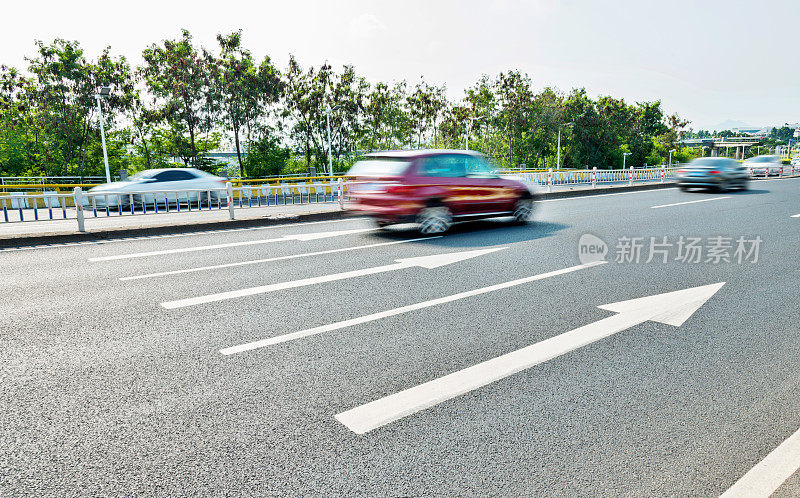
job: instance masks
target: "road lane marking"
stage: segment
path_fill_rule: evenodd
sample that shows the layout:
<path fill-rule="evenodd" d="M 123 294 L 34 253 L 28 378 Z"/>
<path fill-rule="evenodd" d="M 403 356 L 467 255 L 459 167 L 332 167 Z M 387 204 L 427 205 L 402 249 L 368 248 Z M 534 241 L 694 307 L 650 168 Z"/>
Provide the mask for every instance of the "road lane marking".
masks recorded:
<path fill-rule="evenodd" d="M 237 228 L 227 228 L 208 230 L 203 230 L 179 233 L 124 237 L 105 239 L 48 244 L 44 244 L 22 247 L 14 247 L 0 248 L 0 252 L 26 251 L 31 250 L 47 249 L 77 246 L 98 245 L 145 240 L 174 238 L 237 232 L 269 230 L 284 228 L 292 228 L 300 226 L 321 224 L 338 223 L 369 220 L 365 217 L 355 217 L 353 218 L 307 222 L 287 223 L 277 225 Z"/>
<path fill-rule="evenodd" d="M 655 193 L 673 190 L 677 190 L 677 187 L 671 187 L 667 188 L 663 188 L 644 190 L 631 191 L 614 193 L 585 195 L 581 196 L 575 196 L 551 199 L 543 199 L 536 202 L 552 202 L 569 200 L 613 196 L 648 193 Z M 569 192 L 568 190 L 563 192 Z M 557 193 L 562 191 L 558 191 Z"/>
<path fill-rule="evenodd" d="M 800 469 L 800 430 L 798 430 L 770 453 L 760 462 L 737 481 L 734 485 L 721 495 L 721 498 L 766 498 L 773 494 L 787 479 Z"/>
<path fill-rule="evenodd" d="M 303 253 L 291 255 L 239 262 L 184 269 L 139 275 L 119 278 L 121 281 L 125 281 L 157 277 L 226 268 L 271 262 L 285 260 L 329 254 L 392 245 L 440 238 L 443 236 L 426 237 L 364 245 L 322 251 Z"/>
<path fill-rule="evenodd" d="M 800 214 L 797 214 L 795 215 L 790 216 L 793 218 L 800 218 Z"/>
<path fill-rule="evenodd" d="M 363 316 L 326 325 L 231 347 L 220 350 L 223 355 L 230 355 L 260 348 L 340 329 L 418 310 L 504 289 L 544 279 L 608 263 L 604 261 L 597 261 L 510 281 L 435 299 Z"/>
<path fill-rule="evenodd" d="M 218 249 L 236 247 L 248 246 L 280 242 L 291 241 L 308 241 L 340 236 L 349 235 L 373 231 L 377 230 L 373 228 L 368 228 L 364 229 L 344 230 L 339 231 L 310 233 L 287 235 L 278 238 L 262 239 L 218 244 L 202 246 L 197 246 L 162 250 L 118 255 L 101 257 L 89 258 L 89 262 L 96 262 L 147 257 Z"/>
<path fill-rule="evenodd" d="M 653 209 L 668 207 L 677 206 L 681 205 L 698 203 L 711 201 L 725 199 L 730 198 L 730 196 L 720 196 L 722 197 L 717 197 L 697 200 L 681 202 L 670 204 L 661 205 L 655 206 L 651 206 L 652 210 Z"/>
<path fill-rule="evenodd" d="M 479 388 L 607 337 L 649 320 L 680 326 L 726 283 L 713 284 L 609 304 L 599 307 L 619 313 L 537 343 L 447 375 L 337 414 L 336 419 L 357 434 L 362 434 L 453 398 Z"/>
<path fill-rule="evenodd" d="M 207 295 L 161 303 L 161 306 L 167 309 L 173 309 L 260 294 L 340 280 L 410 268 L 417 266 L 432 269 L 502 250 L 507 247 L 492 248 L 441 254 L 427 256 L 397 259 L 396 263 L 387 265 L 291 281 Z"/>

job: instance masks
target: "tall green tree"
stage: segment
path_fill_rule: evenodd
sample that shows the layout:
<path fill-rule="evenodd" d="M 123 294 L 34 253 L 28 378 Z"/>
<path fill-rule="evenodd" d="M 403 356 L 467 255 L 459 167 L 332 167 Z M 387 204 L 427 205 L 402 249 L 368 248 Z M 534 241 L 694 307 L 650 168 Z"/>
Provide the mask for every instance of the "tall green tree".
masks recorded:
<path fill-rule="evenodd" d="M 40 132 L 34 121 L 34 115 L 30 97 L 32 82 L 17 70 L 6 66 L 0 66 L 0 173 L 10 176 L 20 176 L 28 174 L 38 174 L 39 157 L 41 150 L 39 146 Z"/>
<path fill-rule="evenodd" d="M 206 52 L 207 63 L 211 72 L 215 96 L 213 100 L 219 108 L 225 129 L 233 133 L 234 141 L 239 167 L 240 176 L 244 177 L 245 173 L 241 150 L 241 133 L 244 128 L 251 128 L 266 112 L 268 106 L 278 102 L 281 96 L 283 85 L 279 72 L 267 57 L 257 66 L 250 52 L 241 45 L 241 30 L 227 35 L 218 35 L 217 40 L 220 47 L 220 54 L 218 58 Z"/>
<path fill-rule="evenodd" d="M 110 54 L 110 48 L 106 48 L 96 60 L 87 60 L 78 42 L 57 39 L 49 45 L 39 41 L 37 55 L 29 60 L 29 71 L 33 77 L 29 97 L 36 126 L 40 128 L 42 136 L 43 154 L 41 166 L 46 173 L 71 172 L 76 169 L 81 175 L 85 173 L 89 141 L 99 139 L 95 96 L 100 86 L 109 86 L 113 89 L 107 99 L 103 99 L 105 125 L 111 128 L 117 115 L 127 110 L 131 103 L 128 97 L 133 86 L 131 71 L 125 57 L 113 58 Z M 94 160 L 92 166 L 96 172 L 101 166 Z"/>
<path fill-rule="evenodd" d="M 182 30 L 182 36 L 176 40 L 166 40 L 160 45 L 154 44 L 143 51 L 144 65 L 139 70 L 156 105 L 158 118 L 171 128 L 173 154 L 181 158 L 188 165 L 199 166 L 199 155 L 208 151 L 198 149 L 198 137 L 202 134 L 210 132 L 213 128 L 215 107 L 212 77 L 208 62 L 193 45 L 192 36 L 187 30 Z"/>
<path fill-rule="evenodd" d="M 412 120 L 404 105 L 406 100 L 406 81 L 390 85 L 383 82 L 379 82 L 369 90 L 364 99 L 363 118 L 363 140 L 360 147 L 368 150 L 383 149 L 396 149 L 408 145 L 412 140 Z"/>
<path fill-rule="evenodd" d="M 294 58 L 290 57 L 289 67 L 286 73 L 285 109 L 284 116 L 291 120 L 291 136 L 304 154 L 307 165 L 311 165 L 312 154 L 316 159 L 316 164 L 321 167 L 326 166 L 326 160 L 328 140 L 328 119 L 330 123 L 330 138 L 332 155 L 338 159 L 346 152 L 353 151 L 364 135 L 363 117 L 368 85 L 364 79 L 356 74 L 353 66 L 344 66 L 341 73 L 336 73 L 328 63 L 324 64 L 317 69 L 311 67 L 304 71 Z"/>
<path fill-rule="evenodd" d="M 324 64 L 317 73 L 312 66 L 308 71 L 303 69 L 294 57 L 290 55 L 289 65 L 285 75 L 284 108 L 282 117 L 290 121 L 290 138 L 293 139 L 298 149 L 303 155 L 307 166 L 311 166 L 311 157 L 315 150 L 315 130 L 318 126 L 319 117 L 324 111 L 323 106 L 325 89 L 320 83 L 327 81 L 327 75 L 331 70 L 329 65 Z"/>
<path fill-rule="evenodd" d="M 426 133 L 430 135 L 431 143 L 433 147 L 438 147 L 438 125 L 448 104 L 445 87 L 438 87 L 431 85 L 421 80 L 414 88 L 414 89 L 406 98 L 406 103 L 409 114 L 415 126 L 417 138 L 417 147 L 421 146 Z"/>

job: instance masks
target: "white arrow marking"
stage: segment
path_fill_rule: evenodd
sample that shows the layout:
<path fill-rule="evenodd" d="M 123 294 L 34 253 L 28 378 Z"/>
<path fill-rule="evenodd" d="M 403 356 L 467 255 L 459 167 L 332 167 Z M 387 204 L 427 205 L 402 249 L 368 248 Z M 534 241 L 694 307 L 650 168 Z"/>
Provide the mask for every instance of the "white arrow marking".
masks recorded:
<path fill-rule="evenodd" d="M 679 326 L 723 286 L 724 282 L 606 305 L 599 308 L 615 311 L 620 313 L 532 345 L 414 387 L 337 414 L 335 418 L 357 434 L 362 434 L 402 418 L 572 351 L 649 320 Z"/>
<path fill-rule="evenodd" d="M 721 196 L 723 197 L 718 197 L 698 200 L 681 202 L 670 204 L 661 205 L 655 206 L 651 206 L 652 209 L 660 208 L 677 206 L 681 205 L 712 201 L 717 200 L 726 199 L 731 196 Z"/>
<path fill-rule="evenodd" d="M 463 299 L 516 286 L 531 282 L 548 278 L 595 266 L 606 264 L 606 261 L 598 261 L 540 274 L 489 286 L 431 300 L 392 309 L 355 318 L 265 339 L 219 350 L 224 355 L 230 355 L 281 343 L 369 322 Z"/>
<path fill-rule="evenodd" d="M 429 269 L 433 269 L 504 249 L 506 247 L 494 248 L 409 258 L 399 259 L 394 264 L 322 276 L 243 289 L 161 303 L 164 308 L 172 309 L 242 297 L 334 281 L 403 269 L 417 266 Z"/>
<path fill-rule="evenodd" d="M 721 498 L 768 498 L 790 477 L 800 468 L 800 430 L 798 430 L 737 481 L 734 485 L 721 495 Z"/>
<path fill-rule="evenodd" d="M 137 258 L 162 255 L 182 253 L 226 248 L 264 244 L 289 241 L 307 241 L 374 231 L 375 229 L 370 228 L 366 229 L 360 229 L 325 232 L 288 235 L 278 238 L 263 239 L 219 244 L 203 246 L 198 246 L 128 254 L 90 258 L 89 262 L 95 262 Z"/>
<path fill-rule="evenodd" d="M 211 270 L 242 266 L 271 262 L 292 259 L 322 255 L 371 248 L 440 238 L 443 236 L 427 237 L 371 244 L 320 251 L 303 253 L 283 256 L 215 265 L 162 272 L 139 275 L 119 278 L 122 281 L 134 280 L 165 276 Z"/>

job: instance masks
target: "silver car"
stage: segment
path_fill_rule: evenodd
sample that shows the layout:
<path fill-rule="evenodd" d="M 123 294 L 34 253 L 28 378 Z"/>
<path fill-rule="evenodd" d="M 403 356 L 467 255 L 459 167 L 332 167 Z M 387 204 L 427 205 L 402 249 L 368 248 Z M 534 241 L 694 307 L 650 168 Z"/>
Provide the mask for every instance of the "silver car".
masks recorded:
<path fill-rule="evenodd" d="M 677 171 L 677 182 L 680 189 L 685 191 L 691 188 L 698 188 L 711 189 L 722 192 L 735 188 L 746 190 L 750 179 L 748 171 L 734 159 L 712 157 L 695 159 L 686 166 Z"/>
<path fill-rule="evenodd" d="M 749 170 L 751 175 L 756 176 L 777 176 L 781 174 L 783 167 L 780 157 L 776 155 L 762 155 L 749 159 L 744 162 L 744 167 Z"/>
<path fill-rule="evenodd" d="M 226 179 L 192 168 L 146 169 L 132 176 L 126 181 L 113 182 L 97 186 L 89 190 L 84 200 L 85 205 L 93 204 L 99 207 L 119 207 L 127 210 L 132 202 L 134 206 L 139 206 L 143 203 L 152 205 L 157 197 L 159 204 L 164 204 L 208 202 L 216 203 L 218 199 L 225 198 Z"/>

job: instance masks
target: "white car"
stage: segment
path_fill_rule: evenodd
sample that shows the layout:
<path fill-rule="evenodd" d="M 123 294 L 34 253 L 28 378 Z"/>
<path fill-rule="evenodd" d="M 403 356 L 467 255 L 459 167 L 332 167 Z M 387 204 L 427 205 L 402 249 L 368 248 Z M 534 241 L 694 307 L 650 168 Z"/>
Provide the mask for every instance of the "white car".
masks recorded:
<path fill-rule="evenodd" d="M 780 157 L 776 155 L 760 155 L 745 161 L 743 165 L 744 168 L 749 170 L 752 176 L 776 176 L 781 174 L 783 167 Z"/>
<path fill-rule="evenodd" d="M 167 168 L 146 170 L 131 176 L 128 180 L 108 183 L 91 188 L 84 200 L 84 205 L 95 205 L 99 207 L 119 207 L 129 209 L 132 201 L 135 208 L 144 203 L 151 209 L 157 197 L 159 205 L 191 202 L 215 203 L 226 197 L 222 192 L 226 187 L 227 180 L 194 168 Z M 151 194 L 147 192 L 160 192 Z"/>
<path fill-rule="evenodd" d="M 792 158 L 791 163 L 792 166 L 800 166 L 800 153 L 798 153 Z"/>

